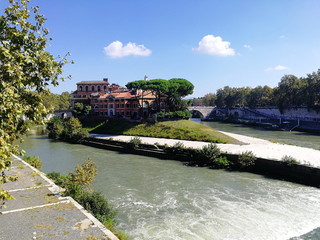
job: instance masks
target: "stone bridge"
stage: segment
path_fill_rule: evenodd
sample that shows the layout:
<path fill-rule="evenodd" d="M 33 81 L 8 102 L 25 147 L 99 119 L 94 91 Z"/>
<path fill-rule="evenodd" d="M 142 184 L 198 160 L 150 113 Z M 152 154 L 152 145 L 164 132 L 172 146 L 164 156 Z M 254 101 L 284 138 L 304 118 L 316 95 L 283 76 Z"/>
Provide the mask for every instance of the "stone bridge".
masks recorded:
<path fill-rule="evenodd" d="M 188 111 L 195 112 L 196 112 L 200 114 L 202 120 L 203 119 L 208 119 L 212 113 L 213 114 L 216 112 L 214 112 L 216 107 L 210 106 L 191 106 L 187 108 L 190 110 Z"/>

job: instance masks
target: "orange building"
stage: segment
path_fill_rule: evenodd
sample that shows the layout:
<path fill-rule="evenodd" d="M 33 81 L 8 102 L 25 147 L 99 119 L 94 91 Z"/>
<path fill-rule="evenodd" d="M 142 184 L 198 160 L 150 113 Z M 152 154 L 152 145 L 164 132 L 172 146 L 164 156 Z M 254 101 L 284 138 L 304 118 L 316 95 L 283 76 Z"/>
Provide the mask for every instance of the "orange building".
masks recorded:
<path fill-rule="evenodd" d="M 114 116 L 126 118 L 132 118 L 147 117 L 156 111 L 157 107 L 155 95 L 150 91 L 134 90 L 130 91 L 127 89 L 116 84 L 109 84 L 108 79 L 105 78 L 101 81 L 82 81 L 77 84 L 77 90 L 72 95 L 72 107 L 76 102 L 80 102 L 86 105 L 90 105 L 92 108 L 91 115 L 110 117 Z M 165 101 L 165 97 L 161 98 L 160 108 L 164 111 L 166 107 Z"/>

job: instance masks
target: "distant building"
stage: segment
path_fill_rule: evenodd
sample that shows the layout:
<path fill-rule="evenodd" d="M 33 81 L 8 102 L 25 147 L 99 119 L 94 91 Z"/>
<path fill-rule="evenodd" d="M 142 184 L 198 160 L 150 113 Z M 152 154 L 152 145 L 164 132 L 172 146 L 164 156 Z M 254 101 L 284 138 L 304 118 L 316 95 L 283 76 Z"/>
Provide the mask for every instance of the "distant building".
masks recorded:
<path fill-rule="evenodd" d="M 154 112 L 155 112 L 157 107 L 155 95 L 150 91 L 134 90 L 130 91 L 127 89 L 116 84 L 109 84 L 108 78 L 105 78 L 101 81 L 82 81 L 77 84 L 77 90 L 72 95 L 72 106 L 73 108 L 75 103 L 80 102 L 86 105 L 90 105 L 92 108 L 91 115 L 94 115 L 106 117 L 112 117 L 114 116 L 126 118 L 132 118 L 147 117 Z M 164 111 L 166 107 L 165 101 L 167 97 L 161 97 L 160 108 Z"/>

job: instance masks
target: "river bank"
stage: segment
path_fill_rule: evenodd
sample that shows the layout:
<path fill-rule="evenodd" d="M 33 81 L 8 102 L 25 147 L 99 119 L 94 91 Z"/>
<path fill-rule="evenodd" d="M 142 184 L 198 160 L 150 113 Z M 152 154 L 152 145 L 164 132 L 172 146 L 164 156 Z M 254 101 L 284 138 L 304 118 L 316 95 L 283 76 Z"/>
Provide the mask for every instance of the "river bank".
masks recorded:
<path fill-rule="evenodd" d="M 11 170 L 6 174 L 18 176 L 18 180 L 14 182 L 9 182 L 3 185 L 4 189 L 14 196 L 16 199 L 6 202 L 7 208 L 1 209 L 0 226 L 0 239 L 94 239 L 108 239 L 117 240 L 119 239 L 90 213 L 70 197 L 60 197 L 61 188 L 56 185 L 41 172 L 15 155 Z"/>
<path fill-rule="evenodd" d="M 244 144 L 216 144 L 221 150 L 223 152 L 233 154 L 239 154 L 246 151 L 252 151 L 257 157 L 269 159 L 276 160 L 280 161 L 284 156 L 290 156 L 294 158 L 302 164 L 309 165 L 320 169 L 320 151 L 318 150 L 302 147 L 284 144 L 270 142 L 270 141 L 227 132 L 222 132 L 222 133 L 238 140 Z M 197 148 L 201 148 L 204 146 L 208 145 L 208 142 L 192 141 L 171 139 L 159 138 L 143 137 L 139 137 L 143 143 L 153 145 L 157 144 L 164 145 L 173 146 L 179 142 L 183 143 L 184 147 Z M 91 134 L 92 137 L 100 139 L 111 139 L 125 142 L 129 142 L 134 136 L 115 135 L 99 134 Z"/>
<path fill-rule="evenodd" d="M 46 136 L 28 136 L 22 146 L 26 150 L 28 155 L 38 155 L 43 162 L 43 171 L 47 173 L 52 171 L 67 173 L 71 171 L 86 158 L 91 157 L 97 165 L 98 173 L 93 189 L 102 193 L 118 211 L 117 220 L 119 229 L 124 229 L 129 239 L 181 240 L 226 239 L 255 239 L 276 240 L 289 239 L 296 236 L 300 239 L 311 239 L 300 236 L 312 231 L 313 239 L 317 239 L 312 230 L 320 226 L 320 194 L 319 189 L 263 176 L 241 171 L 232 171 L 187 167 L 180 162 L 133 154 L 90 147 L 82 145 L 49 140 Z M 319 234 L 320 229 L 314 231 Z"/>

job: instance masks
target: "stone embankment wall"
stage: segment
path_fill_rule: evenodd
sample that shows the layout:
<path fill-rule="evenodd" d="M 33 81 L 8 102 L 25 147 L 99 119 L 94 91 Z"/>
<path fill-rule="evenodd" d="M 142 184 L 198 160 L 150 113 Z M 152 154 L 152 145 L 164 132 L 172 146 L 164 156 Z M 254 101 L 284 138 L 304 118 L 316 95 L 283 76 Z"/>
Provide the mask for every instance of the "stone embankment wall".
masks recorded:
<path fill-rule="evenodd" d="M 310 186 L 320 187 L 320 168 L 314 168 L 314 167 L 296 164 L 289 165 L 281 161 L 274 160 L 261 158 L 256 158 L 255 165 L 241 170 L 256 173 L 269 177 L 284 180 L 286 180 Z M 165 152 L 165 150 L 154 145 L 140 144 L 138 148 L 128 148 L 128 143 L 112 140 L 94 138 L 90 138 L 83 142 L 83 144 L 90 146 L 114 151 L 125 152 L 133 154 L 137 154 L 142 155 L 164 159 L 172 159 L 177 160 L 183 162 L 187 162 L 192 161 L 192 156 L 188 155 L 180 154 L 169 154 Z M 224 153 L 221 154 L 227 157 L 229 161 L 234 161 L 239 156 L 233 154 Z"/>
<path fill-rule="evenodd" d="M 266 114 L 266 115 L 275 117 L 276 118 L 287 118 L 305 120 L 316 121 L 320 121 L 320 114 L 313 110 L 309 110 L 305 107 L 303 107 L 288 109 L 284 110 L 283 115 L 280 111 L 278 107 L 263 107 L 253 108 L 250 110 L 256 111 L 262 114 Z M 231 114 L 235 115 L 236 111 L 238 115 L 241 116 L 248 114 L 249 113 L 241 111 L 241 108 L 237 109 L 236 107 L 235 109 L 231 110 Z"/>

